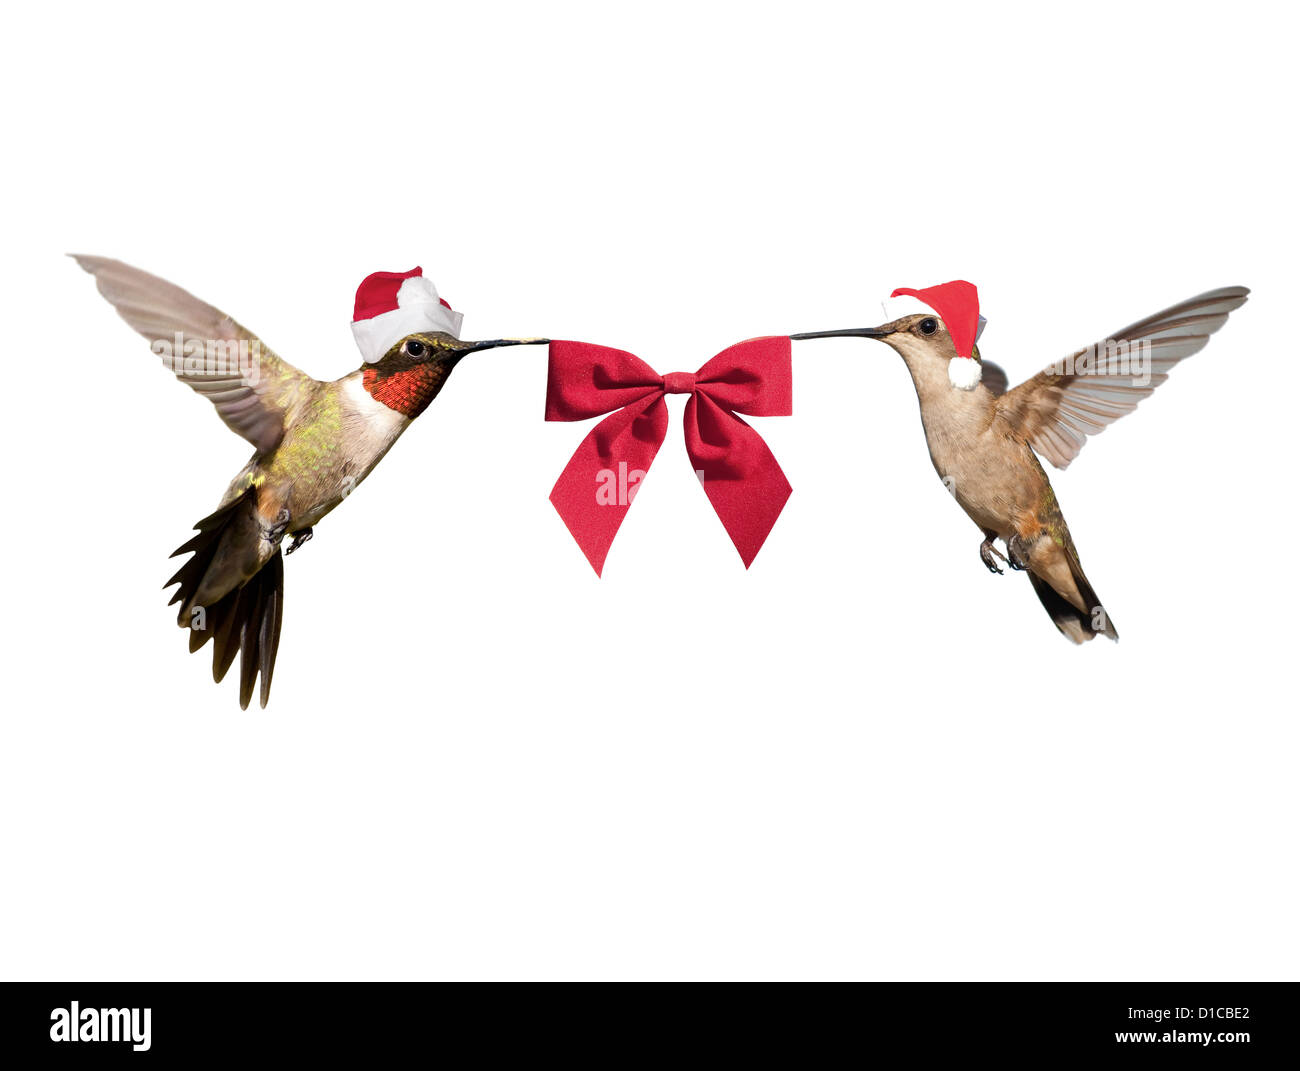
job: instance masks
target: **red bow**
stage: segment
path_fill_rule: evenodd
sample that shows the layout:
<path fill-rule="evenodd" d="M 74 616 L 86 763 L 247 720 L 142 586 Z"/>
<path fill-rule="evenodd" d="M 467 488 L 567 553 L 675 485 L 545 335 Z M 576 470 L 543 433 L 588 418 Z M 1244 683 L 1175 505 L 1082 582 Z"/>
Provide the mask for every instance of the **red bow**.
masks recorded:
<path fill-rule="evenodd" d="M 736 412 L 757 416 L 790 416 L 792 408 L 791 344 L 787 336 L 755 338 L 724 350 L 694 373 L 672 373 L 662 377 L 632 353 L 580 342 L 551 340 L 549 351 L 546 421 L 575 421 L 612 413 L 587 434 L 560 476 L 549 497 L 598 575 L 637 489 L 664 440 L 668 423 L 665 393 L 690 394 L 683 416 L 687 453 L 718 516 L 748 568 L 775 523 L 792 489 L 765 441 Z"/>

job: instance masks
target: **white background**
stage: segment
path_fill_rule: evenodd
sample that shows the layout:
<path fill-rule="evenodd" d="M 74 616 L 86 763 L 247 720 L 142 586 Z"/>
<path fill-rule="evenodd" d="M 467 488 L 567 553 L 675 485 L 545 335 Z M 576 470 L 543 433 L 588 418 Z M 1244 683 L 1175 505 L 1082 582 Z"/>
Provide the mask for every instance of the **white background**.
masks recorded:
<path fill-rule="evenodd" d="M 0 974 L 16 978 L 544 978 L 1223 979 L 1296 977 L 1295 427 L 1297 409 L 1294 17 L 1276 5 L 1024 7 L 785 4 L 421 4 L 281 12 L 269 6 L 99 5 L 17 16 L 0 76 L 8 103 L 3 290 L 7 312 L 4 712 L 0 727 Z M 209 652 L 190 657 L 160 587 L 193 521 L 209 512 L 250 450 L 165 372 L 64 253 L 113 255 L 170 278 L 231 313 L 309 374 L 332 379 L 358 364 L 348 328 L 354 287 L 367 272 L 422 266 L 465 317 L 466 338 L 542 333 L 629 348 L 663 371 L 691 369 L 741 337 L 875 323 L 887 291 L 963 277 L 977 282 L 989 324 L 980 348 L 1018 380 L 1136 318 L 1215 285 L 1251 285 L 1252 300 L 1139 411 L 1094 440 L 1055 484 L 1089 573 L 1124 638 L 1076 649 L 1058 635 L 1022 576 L 989 576 L 977 556 L 978 534 L 932 473 L 905 368 L 885 346 L 857 339 L 795 344 L 795 417 L 758 421 L 796 491 L 748 574 L 686 465 L 677 397 L 668 441 L 597 580 L 546 498 L 586 426 L 543 423 L 545 352 L 507 349 L 472 359 L 366 484 L 288 564 L 286 620 L 270 709 L 238 711 L 235 679 L 212 685 Z"/>

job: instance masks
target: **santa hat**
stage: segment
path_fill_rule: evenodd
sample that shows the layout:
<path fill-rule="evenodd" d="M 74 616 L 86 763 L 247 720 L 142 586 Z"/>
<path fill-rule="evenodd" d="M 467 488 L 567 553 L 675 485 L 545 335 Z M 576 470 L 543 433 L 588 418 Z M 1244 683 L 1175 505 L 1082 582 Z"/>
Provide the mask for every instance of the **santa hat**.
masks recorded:
<path fill-rule="evenodd" d="M 959 389 L 973 390 L 981 380 L 982 371 L 979 361 L 973 358 L 973 350 L 986 322 L 979 312 L 977 288 L 969 282 L 958 280 L 923 289 L 898 288 L 884 304 L 886 321 L 891 321 L 915 312 L 932 312 L 937 314 L 947 328 L 958 355 L 950 360 L 948 371 L 950 383 Z"/>
<path fill-rule="evenodd" d="M 369 275 L 357 288 L 352 326 L 353 333 L 365 361 L 370 364 L 379 361 L 395 343 L 410 334 L 439 331 L 459 338 L 462 315 L 452 310 L 448 303 L 440 298 L 433 284 L 422 275 L 422 268 L 418 267 L 406 273 L 379 272 Z"/>

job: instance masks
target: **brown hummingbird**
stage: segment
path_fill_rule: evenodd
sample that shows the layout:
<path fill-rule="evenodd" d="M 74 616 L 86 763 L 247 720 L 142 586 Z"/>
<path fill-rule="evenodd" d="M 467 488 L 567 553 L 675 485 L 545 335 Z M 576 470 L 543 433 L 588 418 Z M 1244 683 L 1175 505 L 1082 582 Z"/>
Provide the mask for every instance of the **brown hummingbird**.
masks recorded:
<path fill-rule="evenodd" d="M 253 445 L 255 453 L 231 483 L 214 512 L 196 523 L 197 534 L 173 553 L 193 555 L 164 586 L 180 585 L 171 602 L 181 604 L 177 623 L 190 630 L 191 653 L 213 639 L 213 677 L 219 683 L 240 653 L 240 705 L 247 708 L 259 673 L 262 708 L 268 700 L 283 614 L 283 537 L 292 536 L 286 555 L 312 537 L 313 527 L 359 485 L 416 417 L 433 401 L 460 360 L 468 353 L 507 345 L 545 343 L 545 339 L 460 340 L 460 319 L 417 268 L 407 273 L 373 273 L 358 288 L 352 328 L 364 359 L 360 367 L 335 381 L 318 381 L 290 365 L 234 320 L 175 285 L 116 260 L 74 254 L 77 263 L 95 277 L 99 291 L 181 380 L 212 402 L 225 424 Z"/>
<path fill-rule="evenodd" d="M 980 558 L 993 573 L 1001 573 L 997 558 L 1027 573 L 1038 597 L 1060 631 L 1077 644 L 1101 634 L 1118 640 L 1117 629 L 1089 582 L 1039 455 L 1061 470 L 1070 465 L 1086 440 L 1132 409 L 1164 381 L 1175 364 L 1204 347 L 1209 338 L 1248 297 L 1246 287 L 1227 287 L 1203 293 L 1126 327 L 1103 342 L 1078 351 L 1008 391 L 1005 372 L 982 358 L 975 343 L 982 327 L 974 285 L 962 280 L 922 290 L 897 290 L 893 296 L 912 302 L 908 313 L 878 327 L 795 334 L 793 339 L 856 336 L 882 340 L 902 357 L 914 382 L 932 464 L 951 493 L 983 533 Z M 1005 557 L 992 543 L 1003 539 Z"/>

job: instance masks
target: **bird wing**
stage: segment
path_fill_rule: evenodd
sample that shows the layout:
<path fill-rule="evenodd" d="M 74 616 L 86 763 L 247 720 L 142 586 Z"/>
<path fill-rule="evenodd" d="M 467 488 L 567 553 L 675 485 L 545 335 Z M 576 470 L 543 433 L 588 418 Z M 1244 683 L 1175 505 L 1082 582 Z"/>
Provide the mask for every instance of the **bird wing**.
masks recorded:
<path fill-rule="evenodd" d="M 222 420 L 263 454 L 273 450 L 282 439 L 288 411 L 315 381 L 277 356 L 254 335 L 225 314 L 169 282 L 114 259 L 73 254 L 78 264 L 95 278 L 98 289 L 130 326 L 154 344 L 164 363 L 183 382 L 213 403 Z M 183 352 L 174 353 L 179 335 Z"/>
<path fill-rule="evenodd" d="M 1006 371 L 993 362 L 985 360 L 981 356 L 981 380 L 986 389 L 996 396 L 1002 396 L 1008 391 L 1009 381 Z"/>
<path fill-rule="evenodd" d="M 1064 470 L 1077 455 L 1089 435 L 1094 435 L 1131 410 L 1165 380 L 1175 364 L 1206 346 L 1209 336 L 1223 326 L 1229 313 L 1244 304 L 1250 291 L 1243 287 L 1225 287 L 1201 294 L 1130 325 L 1109 338 L 1047 368 L 997 399 L 995 415 L 1053 465 Z"/>

